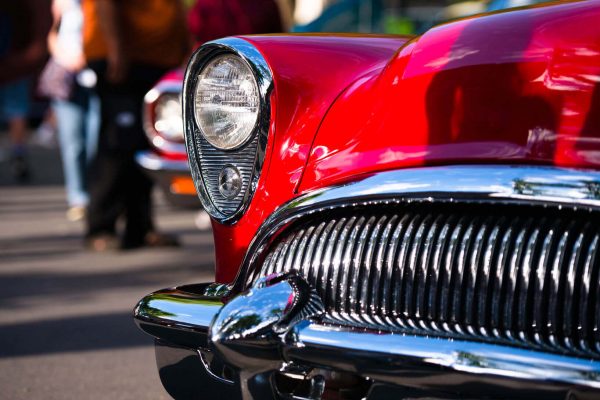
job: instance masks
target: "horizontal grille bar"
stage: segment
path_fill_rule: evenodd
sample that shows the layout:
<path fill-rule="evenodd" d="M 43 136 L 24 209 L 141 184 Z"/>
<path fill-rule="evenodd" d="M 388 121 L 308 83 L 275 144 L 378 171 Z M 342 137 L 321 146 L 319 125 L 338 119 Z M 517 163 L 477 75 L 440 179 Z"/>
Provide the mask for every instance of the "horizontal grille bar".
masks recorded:
<path fill-rule="evenodd" d="M 297 270 L 314 286 L 326 305 L 330 322 L 362 327 L 426 335 L 475 339 L 595 358 L 600 357 L 600 258 L 598 254 L 600 227 L 598 215 L 589 212 L 525 206 L 438 204 L 406 204 L 373 209 L 365 208 L 313 216 L 296 224 L 277 239 L 260 267 L 251 274 L 249 284 L 261 276 L 276 272 Z"/>

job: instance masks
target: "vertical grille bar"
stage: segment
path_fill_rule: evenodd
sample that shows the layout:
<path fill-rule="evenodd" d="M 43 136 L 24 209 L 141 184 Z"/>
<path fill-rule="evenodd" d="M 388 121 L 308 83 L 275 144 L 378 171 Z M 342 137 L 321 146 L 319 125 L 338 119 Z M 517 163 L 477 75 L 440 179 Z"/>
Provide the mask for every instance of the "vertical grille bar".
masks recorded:
<path fill-rule="evenodd" d="M 365 221 L 365 217 L 358 217 L 355 221 L 349 236 L 347 246 L 346 246 L 340 269 L 340 276 L 339 281 L 338 294 L 335 299 L 335 309 L 341 314 L 346 314 L 350 311 L 348 306 L 349 294 L 349 288 L 351 288 L 353 284 L 353 279 L 352 279 L 356 261 L 354 255 L 354 250 L 358 243 L 358 237 L 362 228 L 363 228 Z"/>
<path fill-rule="evenodd" d="M 580 293 L 579 305 L 578 338 L 580 347 L 588 354 L 592 351 L 587 342 L 585 337 L 594 337 L 594 325 L 596 330 L 596 336 L 598 331 L 598 327 L 596 323 L 598 322 L 598 316 L 594 317 L 594 310 L 598 315 L 599 306 L 594 307 L 594 300 L 597 299 L 598 287 L 598 270 L 593 268 L 595 264 L 596 253 L 594 250 L 598 247 L 599 236 L 595 235 L 586 247 L 587 254 L 586 256 L 584 272 L 582 276 L 582 289 Z M 598 341 L 597 335 L 595 340 Z"/>
<path fill-rule="evenodd" d="M 359 287 L 361 280 L 361 274 L 363 267 L 363 253 L 367 239 L 371 233 L 372 228 L 375 222 L 375 217 L 370 217 L 363 226 L 359 237 L 358 244 L 355 248 L 353 259 L 353 264 L 351 280 L 350 293 L 348 297 L 348 309 L 349 313 L 356 314 L 360 314 L 359 305 L 360 301 L 359 296 L 360 296 Z"/>
<path fill-rule="evenodd" d="M 435 238 L 434 253 L 431 263 L 430 270 L 430 288 L 428 296 L 428 302 L 429 306 L 428 311 L 428 319 L 434 329 L 440 329 L 439 324 L 440 309 L 439 305 L 440 301 L 440 296 L 443 274 L 443 260 L 445 259 L 444 254 L 448 247 L 448 235 L 450 234 L 452 222 L 455 218 L 452 216 L 446 218 L 443 226 L 439 231 L 439 235 Z"/>

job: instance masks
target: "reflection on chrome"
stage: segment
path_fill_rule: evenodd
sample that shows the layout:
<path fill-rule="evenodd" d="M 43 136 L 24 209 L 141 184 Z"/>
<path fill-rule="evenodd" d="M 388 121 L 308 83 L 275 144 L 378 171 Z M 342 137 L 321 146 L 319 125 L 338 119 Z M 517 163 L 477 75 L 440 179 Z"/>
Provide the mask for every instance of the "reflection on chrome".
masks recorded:
<path fill-rule="evenodd" d="M 477 374 L 489 374 L 495 376 L 537 381 L 560 382 L 600 389 L 600 362 L 567 357 L 496 345 L 412 336 L 361 332 L 346 328 L 326 326 L 314 322 L 296 326 L 293 335 L 301 345 L 305 354 L 290 349 L 287 354 L 292 361 L 311 362 L 310 357 L 318 358 L 317 351 L 330 351 L 341 355 L 331 363 L 351 368 L 362 356 L 366 359 L 385 356 L 390 362 L 385 365 L 373 364 L 365 374 L 377 375 L 379 379 L 393 383 L 411 386 L 411 377 L 400 374 L 399 362 L 418 363 L 420 369 L 434 369 L 438 366 L 448 367 L 453 370 Z"/>
<path fill-rule="evenodd" d="M 418 201 L 431 203 L 440 202 L 476 202 L 518 204 L 525 204 L 563 208 L 600 210 L 600 173 L 596 171 L 551 167 L 535 166 L 473 165 L 464 166 L 429 167 L 389 171 L 374 174 L 347 184 L 320 189 L 306 193 L 290 201 L 279 208 L 263 223 L 247 252 L 234 286 L 234 290 L 241 290 L 244 283 L 248 281 L 247 273 L 262 255 L 271 239 L 290 223 L 310 214 L 336 208 L 353 207 L 364 205 L 380 205 Z"/>
<path fill-rule="evenodd" d="M 533 393 L 541 398 L 574 396 L 578 399 L 592 399 L 600 396 L 600 360 L 593 358 L 496 343 L 435 336 L 434 332 L 409 334 L 337 324 L 324 310 L 325 297 L 321 299 L 305 278 L 305 271 L 270 274 L 269 259 L 262 260 L 267 250 L 277 252 L 272 243 L 288 227 L 302 217 L 329 210 L 366 206 L 408 203 L 473 203 L 535 205 L 556 210 L 573 209 L 596 212 L 600 210 L 600 173 L 592 171 L 530 166 L 457 166 L 424 168 L 378 173 L 354 182 L 305 194 L 283 206 L 266 221 L 253 242 L 234 285 L 201 284 L 160 291 L 144 298 L 135 309 L 135 319 L 141 329 L 159 340 L 159 348 L 192 349 L 200 364 L 202 384 L 213 391 L 226 390 L 217 385 L 227 384 L 245 398 L 263 398 L 282 391 L 276 379 L 296 379 L 306 383 L 313 395 L 303 394 L 307 398 L 322 398 L 324 377 L 333 379 L 330 374 L 341 374 L 339 382 L 370 382 L 438 393 L 460 393 L 465 396 L 510 398 L 523 393 Z M 315 239 L 327 234 L 337 241 L 354 241 L 362 235 L 354 226 L 366 225 L 379 236 L 389 238 L 397 234 L 376 217 L 363 221 L 358 216 L 308 226 L 302 225 L 294 234 L 297 240 L 283 245 L 288 255 L 280 259 L 283 266 L 296 267 L 299 247 L 340 264 L 353 262 L 348 254 L 336 250 L 332 243 Z M 382 256 L 366 240 L 364 251 L 370 253 L 378 283 L 383 279 Z M 344 291 L 345 296 L 356 297 L 355 288 L 364 283 L 358 279 Z M 267 272 L 253 281 L 249 275 L 259 263 Z M 164 368 L 174 368 L 178 363 L 162 357 Z M 358 313 L 347 317 L 356 320 L 364 317 Z M 249 288 L 245 288 L 246 282 L 256 282 Z M 589 290 L 590 282 L 584 281 L 584 286 Z M 413 235 L 426 236 L 418 230 Z M 527 268 L 525 274 L 536 274 Z"/>
<path fill-rule="evenodd" d="M 211 286 L 206 284 L 166 290 L 147 296 L 135 309 L 136 323 L 146 332 L 174 346 L 189 348 L 200 352 L 199 359 L 206 370 L 207 385 L 238 383 L 243 398 L 261 398 L 250 388 L 259 382 L 270 387 L 270 381 L 263 374 L 290 371 L 293 376 L 310 376 L 311 369 L 320 366 L 386 383 L 424 390 L 464 390 L 461 385 L 481 379 L 493 387 L 503 390 L 535 390 L 539 393 L 572 393 L 579 399 L 594 398 L 600 389 L 600 362 L 503 346 L 464 341 L 367 331 L 325 324 L 320 321 L 322 306 L 304 280 L 293 273 L 262 278 L 251 290 L 234 298 L 224 305 L 223 298 L 204 296 Z M 213 369 L 224 370 L 221 361 L 239 371 L 237 376 L 225 378 Z M 473 395 L 483 395 L 480 389 L 473 387 Z M 311 385 L 317 385 L 322 378 L 319 374 Z"/>

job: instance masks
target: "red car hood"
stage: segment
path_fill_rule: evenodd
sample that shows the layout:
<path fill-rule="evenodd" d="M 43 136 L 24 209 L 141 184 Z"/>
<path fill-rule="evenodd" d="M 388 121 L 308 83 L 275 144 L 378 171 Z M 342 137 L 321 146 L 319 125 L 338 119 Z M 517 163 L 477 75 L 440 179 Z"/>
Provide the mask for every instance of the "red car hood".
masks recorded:
<path fill-rule="evenodd" d="M 459 21 L 437 27 L 404 46 L 381 73 L 374 73 L 358 81 L 340 96 L 323 121 L 316 138 L 299 188 L 300 192 L 354 178 L 358 174 L 398 168 L 453 163 L 528 163 L 597 168 L 600 162 L 600 1 L 590 0 L 493 14 Z"/>

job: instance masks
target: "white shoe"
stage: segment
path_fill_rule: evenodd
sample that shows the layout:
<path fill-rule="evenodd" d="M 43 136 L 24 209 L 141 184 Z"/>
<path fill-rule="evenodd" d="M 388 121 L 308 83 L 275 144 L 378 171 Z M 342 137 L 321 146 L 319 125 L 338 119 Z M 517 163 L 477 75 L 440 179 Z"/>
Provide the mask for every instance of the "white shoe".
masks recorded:
<path fill-rule="evenodd" d="M 66 217 L 68 221 L 74 222 L 79 221 L 84 219 L 86 215 L 86 208 L 82 206 L 73 206 L 68 209 L 66 213 Z"/>

